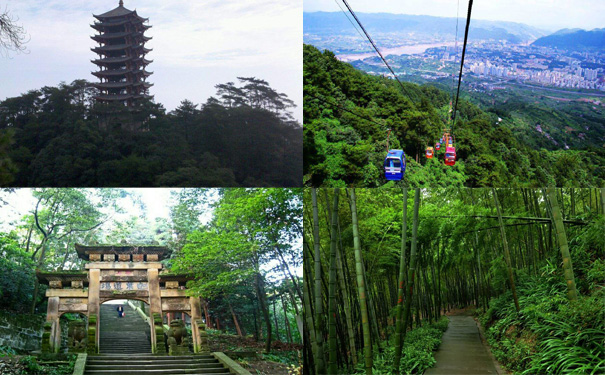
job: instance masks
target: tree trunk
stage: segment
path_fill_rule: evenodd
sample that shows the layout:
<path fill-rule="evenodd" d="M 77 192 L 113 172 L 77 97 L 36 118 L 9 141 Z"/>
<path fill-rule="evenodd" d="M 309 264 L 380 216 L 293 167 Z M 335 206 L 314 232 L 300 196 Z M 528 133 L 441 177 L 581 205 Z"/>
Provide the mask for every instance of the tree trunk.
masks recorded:
<path fill-rule="evenodd" d="M 303 269 L 304 275 L 303 282 L 304 294 L 303 292 L 304 313 L 303 315 L 306 320 L 306 330 L 303 332 L 308 332 L 308 339 L 304 336 L 302 337 L 305 352 L 311 354 L 307 354 L 307 364 L 311 370 L 315 367 L 315 362 L 318 357 L 317 341 L 313 311 L 311 305 L 312 293 L 310 279 L 310 274 L 311 274 L 308 256 L 303 256 Z M 307 250 L 310 247 L 306 246 Z M 309 347 L 309 340 L 311 344 Z"/>
<path fill-rule="evenodd" d="M 337 308 L 336 295 L 336 256 L 337 234 L 338 206 L 338 201 L 339 189 L 335 188 L 333 191 L 334 196 L 333 201 L 331 224 L 330 260 L 329 273 L 329 341 L 329 374 L 336 374 L 338 365 L 337 360 L 337 352 L 336 321 Z"/>
<path fill-rule="evenodd" d="M 281 297 L 282 307 L 284 315 L 284 321 L 286 334 L 288 342 L 292 344 L 293 340 L 290 323 L 289 322 L 287 312 L 287 304 L 286 304 L 284 296 L 282 295 Z"/>
<path fill-rule="evenodd" d="M 238 336 L 243 337 L 242 331 L 239 324 L 237 317 L 230 302 L 231 301 L 228 301 L 228 305 L 230 309 L 234 323 Z"/>
<path fill-rule="evenodd" d="M 262 283 L 263 283 L 261 274 L 258 271 L 256 274 L 256 287 L 259 303 L 265 322 L 267 330 L 267 334 L 265 346 L 265 353 L 270 353 L 271 349 L 272 331 L 271 326 L 271 322 L 268 309 L 265 298 L 266 298 L 265 292 Z"/>
<path fill-rule="evenodd" d="M 418 218 L 420 195 L 420 189 L 416 188 L 415 190 L 414 203 L 413 220 L 412 239 L 410 257 L 410 261 L 408 271 L 407 293 L 405 302 L 403 322 L 405 328 L 409 319 L 415 279 L 416 255 L 418 222 Z M 406 330 L 404 327 L 401 341 L 404 342 L 406 334 Z"/>
<path fill-rule="evenodd" d="M 556 190 L 552 187 L 548 187 L 545 194 L 547 196 L 550 203 L 553 223 L 563 261 L 564 276 L 566 280 L 567 290 L 567 296 L 570 301 L 577 300 L 577 293 L 571 257 L 569 252 L 568 243 L 560 209 L 556 195 Z"/>
<path fill-rule="evenodd" d="M 313 227 L 314 249 L 315 283 L 314 287 L 315 295 L 315 317 L 316 337 L 317 351 L 318 355 L 315 359 L 316 370 L 316 374 L 324 374 L 326 371 L 324 359 L 324 349 L 323 344 L 324 332 L 323 313 L 322 288 L 322 273 L 320 248 L 319 229 L 319 224 L 316 188 L 311 189 L 313 208 Z"/>
<path fill-rule="evenodd" d="M 513 296 L 514 301 L 517 312 L 519 312 L 520 309 L 518 300 L 512 267 L 508 244 L 505 231 L 504 226 L 502 219 L 501 210 L 496 191 L 493 187 L 492 189 L 495 205 L 497 209 L 498 216 L 501 234 L 503 243 L 504 253 L 508 271 L 509 279 Z"/>
<path fill-rule="evenodd" d="M 402 222 L 401 247 L 400 258 L 400 263 L 398 283 L 398 296 L 396 312 L 395 350 L 394 354 L 393 369 L 393 373 L 399 373 L 400 362 L 402 347 L 403 330 L 405 329 L 405 325 L 402 321 L 403 313 L 403 299 L 404 291 L 406 246 L 407 236 L 407 207 L 408 193 L 407 188 L 403 188 L 403 199 Z"/>
<path fill-rule="evenodd" d="M 279 332 L 279 328 L 278 319 L 276 311 L 276 300 L 277 296 L 274 296 L 273 301 L 273 309 L 275 325 L 275 337 L 276 341 L 280 341 Z"/>
<path fill-rule="evenodd" d="M 355 340 L 351 315 L 350 301 L 350 297 L 347 286 L 347 280 L 345 277 L 343 266 L 343 261 L 342 246 L 338 246 L 337 251 L 337 266 L 339 285 L 344 304 L 345 316 L 347 328 L 347 334 L 349 341 L 349 348 L 353 366 L 356 366 L 357 362 L 357 356 L 355 344 Z M 340 227 L 339 229 L 339 240 L 340 238 Z"/>
<path fill-rule="evenodd" d="M 366 301 L 366 293 L 363 273 L 362 258 L 358 228 L 355 190 L 353 187 L 350 191 L 351 204 L 352 226 L 356 267 L 358 290 L 360 307 L 362 318 L 362 323 L 364 347 L 364 354 L 366 375 L 371 375 L 373 363 L 372 348 L 370 333 L 370 327 L 368 319 L 368 311 Z"/>

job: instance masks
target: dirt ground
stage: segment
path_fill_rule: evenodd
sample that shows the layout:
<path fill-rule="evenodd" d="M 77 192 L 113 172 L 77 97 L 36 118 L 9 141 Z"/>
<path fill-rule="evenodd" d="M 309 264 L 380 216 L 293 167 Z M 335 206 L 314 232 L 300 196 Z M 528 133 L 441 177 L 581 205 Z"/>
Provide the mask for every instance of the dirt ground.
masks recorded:
<path fill-rule="evenodd" d="M 262 375 L 290 375 L 290 365 L 261 358 L 265 348 L 265 342 L 257 342 L 251 337 L 241 337 L 233 335 L 210 335 L 209 340 L 210 350 L 224 352 L 241 351 L 246 352 L 240 357 L 227 353 L 241 365 L 253 374 Z M 285 351 L 292 352 L 290 351 L 302 350 L 302 344 L 296 344 L 284 343 L 280 341 L 273 341 L 271 347 L 271 353 L 277 355 Z"/>

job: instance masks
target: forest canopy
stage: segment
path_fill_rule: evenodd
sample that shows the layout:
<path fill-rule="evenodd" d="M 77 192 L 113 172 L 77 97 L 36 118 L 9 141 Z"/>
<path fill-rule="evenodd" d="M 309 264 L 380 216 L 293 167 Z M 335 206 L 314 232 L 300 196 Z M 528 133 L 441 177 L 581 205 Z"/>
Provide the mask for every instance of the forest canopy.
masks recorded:
<path fill-rule="evenodd" d="M 48 186 L 65 187 L 112 186 L 195 186 L 218 187 L 241 186 L 299 186 L 302 173 L 302 127 L 292 117 L 290 109 L 296 106 L 287 96 L 272 89 L 266 81 L 252 77 L 238 77 L 238 84 L 231 82 L 217 85 L 217 94 L 200 105 L 184 99 L 174 111 L 167 112 L 161 104 L 150 101 L 143 102 L 134 112 L 125 107 L 96 103 L 93 97 L 97 91 L 86 80 L 76 80 L 70 84 L 62 83 L 56 87 L 44 87 L 0 102 L 0 186 Z"/>

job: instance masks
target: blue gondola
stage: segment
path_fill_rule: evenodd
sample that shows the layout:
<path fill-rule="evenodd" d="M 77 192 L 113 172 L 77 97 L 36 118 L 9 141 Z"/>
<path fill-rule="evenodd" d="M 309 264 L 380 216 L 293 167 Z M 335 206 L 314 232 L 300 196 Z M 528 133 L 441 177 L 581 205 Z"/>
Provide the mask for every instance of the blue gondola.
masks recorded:
<path fill-rule="evenodd" d="M 395 150 L 389 150 L 384 162 L 384 166 L 385 176 L 386 180 L 390 180 L 397 181 L 402 180 L 404 177 L 406 166 L 406 161 L 405 154 L 403 150 Z"/>

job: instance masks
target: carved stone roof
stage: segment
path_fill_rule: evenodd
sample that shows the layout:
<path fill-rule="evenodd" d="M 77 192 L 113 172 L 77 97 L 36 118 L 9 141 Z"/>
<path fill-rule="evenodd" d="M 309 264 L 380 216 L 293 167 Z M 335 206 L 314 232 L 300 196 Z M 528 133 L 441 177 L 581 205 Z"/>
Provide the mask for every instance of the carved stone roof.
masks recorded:
<path fill-rule="evenodd" d="M 167 258 L 169 249 L 165 246 L 145 245 L 129 245 L 125 244 L 113 245 L 90 245 L 90 246 L 75 244 L 76 251 L 79 258 L 89 261 L 89 254 L 158 254 L 158 261 Z"/>
<path fill-rule="evenodd" d="M 78 281 L 82 281 L 88 284 L 88 272 L 76 271 L 67 271 L 47 272 L 43 272 L 37 271 L 36 275 L 40 283 L 48 285 L 50 281 L 60 281 L 65 282 Z"/>

